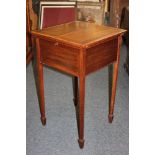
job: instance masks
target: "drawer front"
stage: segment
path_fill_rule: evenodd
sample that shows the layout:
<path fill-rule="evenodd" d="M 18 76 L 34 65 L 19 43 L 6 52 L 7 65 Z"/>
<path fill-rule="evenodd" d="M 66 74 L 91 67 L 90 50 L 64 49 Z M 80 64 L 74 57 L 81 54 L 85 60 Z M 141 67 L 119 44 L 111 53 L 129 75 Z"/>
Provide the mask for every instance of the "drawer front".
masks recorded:
<path fill-rule="evenodd" d="M 102 43 L 94 47 L 88 48 L 86 51 L 86 74 L 88 74 L 97 70 L 115 61 L 116 61 L 117 57 L 117 46 L 118 40 L 117 38 L 112 40 L 111 40 L 104 43 Z"/>
<path fill-rule="evenodd" d="M 41 55 L 41 59 L 42 63 L 60 70 L 74 75 L 78 75 L 79 69 L 79 50 L 70 47 L 57 42 L 51 41 L 40 39 L 40 45 Z"/>

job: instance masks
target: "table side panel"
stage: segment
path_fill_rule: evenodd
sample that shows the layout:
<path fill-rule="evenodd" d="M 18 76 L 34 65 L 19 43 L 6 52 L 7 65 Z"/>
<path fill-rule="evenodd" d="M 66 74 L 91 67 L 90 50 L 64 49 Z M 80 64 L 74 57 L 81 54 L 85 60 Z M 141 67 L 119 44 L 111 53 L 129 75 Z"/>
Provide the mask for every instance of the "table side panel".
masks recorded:
<path fill-rule="evenodd" d="M 65 45 L 59 42 L 49 41 L 44 39 L 40 39 L 41 58 L 41 62 L 46 65 L 57 69 L 73 75 L 78 75 L 79 73 L 79 50 L 75 48 L 75 49 Z"/>
<path fill-rule="evenodd" d="M 109 41 L 105 42 L 93 47 L 87 49 L 86 52 L 86 74 L 88 74 L 102 68 L 103 67 L 115 61 L 116 61 L 117 57 L 117 48 L 118 38 L 114 38 L 116 39 L 113 39 Z"/>

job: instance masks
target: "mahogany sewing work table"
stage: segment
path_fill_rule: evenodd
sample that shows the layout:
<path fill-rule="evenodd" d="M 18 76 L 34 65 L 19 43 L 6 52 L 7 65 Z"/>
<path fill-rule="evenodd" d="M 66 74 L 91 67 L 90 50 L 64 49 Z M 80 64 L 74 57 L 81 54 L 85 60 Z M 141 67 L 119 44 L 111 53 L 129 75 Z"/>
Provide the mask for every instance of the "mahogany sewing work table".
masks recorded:
<path fill-rule="evenodd" d="M 120 55 L 120 49 L 121 39 L 123 34 L 126 30 L 104 26 L 101 26 L 91 23 L 77 21 L 68 23 L 50 27 L 40 30 L 36 30 L 31 32 L 33 37 L 36 39 L 36 50 L 37 70 L 39 81 L 39 89 L 41 118 L 42 124 L 45 125 L 46 123 L 44 93 L 43 69 L 43 65 L 45 65 L 59 70 L 72 75 L 74 80 L 74 103 L 79 109 L 79 120 L 78 124 L 79 138 L 78 140 L 80 148 L 83 148 L 84 144 L 84 116 L 85 94 L 85 80 L 87 75 L 100 69 L 110 64 L 114 63 L 113 75 L 112 84 L 111 99 L 109 109 L 109 114 L 108 116 L 110 124 L 113 119 L 114 105 L 115 99 L 117 78 L 118 74 L 118 70 Z"/>

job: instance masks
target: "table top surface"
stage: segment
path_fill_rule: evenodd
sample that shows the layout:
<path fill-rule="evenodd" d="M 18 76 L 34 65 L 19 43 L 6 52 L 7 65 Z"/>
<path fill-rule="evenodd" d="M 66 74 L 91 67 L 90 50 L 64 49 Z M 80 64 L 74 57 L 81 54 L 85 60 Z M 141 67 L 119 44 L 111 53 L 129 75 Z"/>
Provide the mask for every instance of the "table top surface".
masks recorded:
<path fill-rule="evenodd" d="M 74 44 L 72 45 L 78 46 L 87 47 L 99 41 L 105 40 L 111 37 L 113 37 L 121 34 L 125 32 L 127 30 L 105 26 L 95 25 L 97 24 L 92 23 L 77 21 L 73 21 L 75 22 L 72 22 L 55 26 L 50 27 L 42 29 L 43 30 L 35 30 L 31 32 L 33 34 L 31 35 L 46 37 L 67 43 Z"/>

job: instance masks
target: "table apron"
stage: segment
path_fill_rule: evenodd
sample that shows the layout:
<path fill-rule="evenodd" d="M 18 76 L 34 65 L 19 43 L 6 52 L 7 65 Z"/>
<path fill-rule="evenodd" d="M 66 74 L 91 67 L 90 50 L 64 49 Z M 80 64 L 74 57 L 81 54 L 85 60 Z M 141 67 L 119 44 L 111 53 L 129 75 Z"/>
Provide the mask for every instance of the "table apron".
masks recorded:
<path fill-rule="evenodd" d="M 70 47 L 59 42 L 46 40 L 47 39 L 42 39 L 40 38 L 41 63 L 42 63 L 50 67 L 52 67 L 65 72 L 79 77 L 80 73 L 80 51 L 79 49 Z M 116 61 L 117 57 L 117 52 L 118 38 L 114 38 L 114 39 L 108 41 L 87 49 L 83 51 L 86 53 L 82 53 L 85 55 L 85 64 L 82 65 L 85 67 L 85 73 L 86 75 L 90 73 L 98 70 L 115 61 Z"/>
<path fill-rule="evenodd" d="M 115 61 L 116 61 L 117 58 L 118 38 L 115 38 L 111 40 L 100 44 L 96 46 L 89 48 L 86 50 L 86 74 L 88 74 L 92 72 L 96 71 Z"/>
<path fill-rule="evenodd" d="M 59 42 L 54 41 L 50 41 L 42 39 L 40 39 L 40 43 L 41 57 L 41 62 L 46 65 L 57 69 L 73 75 L 77 76 L 79 75 L 79 71 L 80 51 L 79 49 L 73 48 L 65 45 Z"/>

